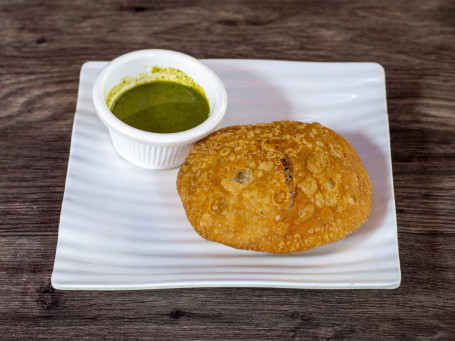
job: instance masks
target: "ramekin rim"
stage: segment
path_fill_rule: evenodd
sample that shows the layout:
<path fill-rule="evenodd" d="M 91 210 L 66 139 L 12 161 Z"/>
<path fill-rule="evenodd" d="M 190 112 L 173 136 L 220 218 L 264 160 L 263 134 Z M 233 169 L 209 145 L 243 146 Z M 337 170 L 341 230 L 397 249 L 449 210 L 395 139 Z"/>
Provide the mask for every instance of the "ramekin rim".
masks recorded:
<path fill-rule="evenodd" d="M 193 57 L 177 51 L 161 49 L 145 49 L 130 52 L 117 57 L 107 64 L 100 72 L 96 78 L 92 90 L 92 97 L 97 115 L 106 126 L 127 137 L 144 143 L 165 146 L 173 146 L 193 143 L 205 137 L 215 130 L 223 118 L 227 108 L 227 93 L 224 85 L 216 73 L 200 61 Z M 175 55 L 193 64 L 197 68 L 203 70 L 212 80 L 216 86 L 219 101 L 210 116 L 201 124 L 191 129 L 185 131 L 174 133 L 159 133 L 147 132 L 130 126 L 120 120 L 110 111 L 105 102 L 102 87 L 103 83 L 109 72 L 120 63 L 130 61 L 131 58 L 146 54 Z"/>

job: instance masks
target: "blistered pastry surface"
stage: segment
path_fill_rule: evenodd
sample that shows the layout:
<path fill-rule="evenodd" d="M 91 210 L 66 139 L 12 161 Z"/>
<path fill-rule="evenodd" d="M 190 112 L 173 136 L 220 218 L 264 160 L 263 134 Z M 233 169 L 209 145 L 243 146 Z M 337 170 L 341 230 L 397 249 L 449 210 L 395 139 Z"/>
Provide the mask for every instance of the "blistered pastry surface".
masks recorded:
<path fill-rule="evenodd" d="M 339 240 L 358 229 L 366 219 L 370 211 L 372 194 L 371 183 L 359 157 L 349 142 L 340 135 L 318 123 L 306 123 L 291 121 L 279 121 L 271 123 L 229 127 L 218 130 L 195 145 L 178 173 L 177 188 L 190 223 L 203 238 L 230 246 L 235 248 L 276 253 L 288 253 L 306 250 Z"/>

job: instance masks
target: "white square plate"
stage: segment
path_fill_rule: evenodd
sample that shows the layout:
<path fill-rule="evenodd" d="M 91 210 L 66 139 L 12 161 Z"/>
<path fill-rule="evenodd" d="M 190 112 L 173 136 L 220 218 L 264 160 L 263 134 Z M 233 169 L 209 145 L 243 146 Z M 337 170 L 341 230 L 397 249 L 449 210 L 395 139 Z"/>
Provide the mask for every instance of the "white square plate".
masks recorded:
<path fill-rule="evenodd" d="M 289 255 L 277 255 L 238 250 L 202 239 L 189 224 L 177 193 L 175 183 L 178 170 L 156 171 L 138 168 L 124 161 L 115 151 L 111 144 L 108 132 L 95 113 L 91 97 L 92 83 L 106 62 L 87 62 L 82 68 L 60 224 L 52 284 L 57 289 L 109 290 L 174 288 L 181 287 L 270 287 L 293 288 L 397 288 L 401 279 L 397 240 L 397 229 L 393 188 L 384 70 L 380 65 L 373 63 L 315 63 L 259 60 L 204 60 L 220 77 L 226 86 L 229 102 L 223 126 L 280 120 L 284 119 L 310 122 L 317 121 L 341 134 L 351 142 L 362 159 L 373 185 L 373 203 L 369 219 L 357 232 L 340 241 L 308 251 Z"/>

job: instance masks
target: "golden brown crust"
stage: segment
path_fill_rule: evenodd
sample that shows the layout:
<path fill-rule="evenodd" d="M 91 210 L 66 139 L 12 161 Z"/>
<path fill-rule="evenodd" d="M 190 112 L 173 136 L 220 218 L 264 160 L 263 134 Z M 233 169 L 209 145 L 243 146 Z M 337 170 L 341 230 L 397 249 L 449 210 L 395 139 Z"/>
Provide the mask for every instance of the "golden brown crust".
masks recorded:
<path fill-rule="evenodd" d="M 359 157 L 350 143 L 338 134 L 318 123 L 305 123 L 290 121 L 280 121 L 271 123 L 229 127 L 218 130 L 196 144 L 180 169 L 177 179 L 177 188 L 189 221 L 197 232 L 204 238 L 236 248 L 275 253 L 288 253 L 306 250 L 336 241 L 355 231 L 366 219 L 369 214 L 371 205 L 371 184 Z"/>

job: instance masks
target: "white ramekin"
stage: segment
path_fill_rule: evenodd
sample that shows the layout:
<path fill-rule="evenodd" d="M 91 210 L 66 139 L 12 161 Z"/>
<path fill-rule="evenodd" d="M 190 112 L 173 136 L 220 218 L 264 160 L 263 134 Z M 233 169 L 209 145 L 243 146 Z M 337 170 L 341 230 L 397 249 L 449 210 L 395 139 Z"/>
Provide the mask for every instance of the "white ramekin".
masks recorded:
<path fill-rule="evenodd" d="M 92 91 L 93 100 L 97 115 L 109 130 L 113 146 L 121 156 L 131 163 L 141 167 L 152 169 L 168 169 L 181 165 L 194 143 L 213 132 L 222 120 L 226 111 L 227 103 L 227 95 L 224 85 L 215 73 L 195 58 L 175 51 L 156 49 L 150 49 L 128 53 L 113 60 L 103 68 L 94 83 Z M 118 84 L 126 77 L 136 78 L 155 65 L 161 68 L 175 68 L 185 73 L 203 88 L 210 105 L 210 113 L 208 119 L 196 127 L 183 132 L 163 134 L 143 131 L 129 126 L 112 114 L 106 103 L 106 99 L 111 89 Z"/>

